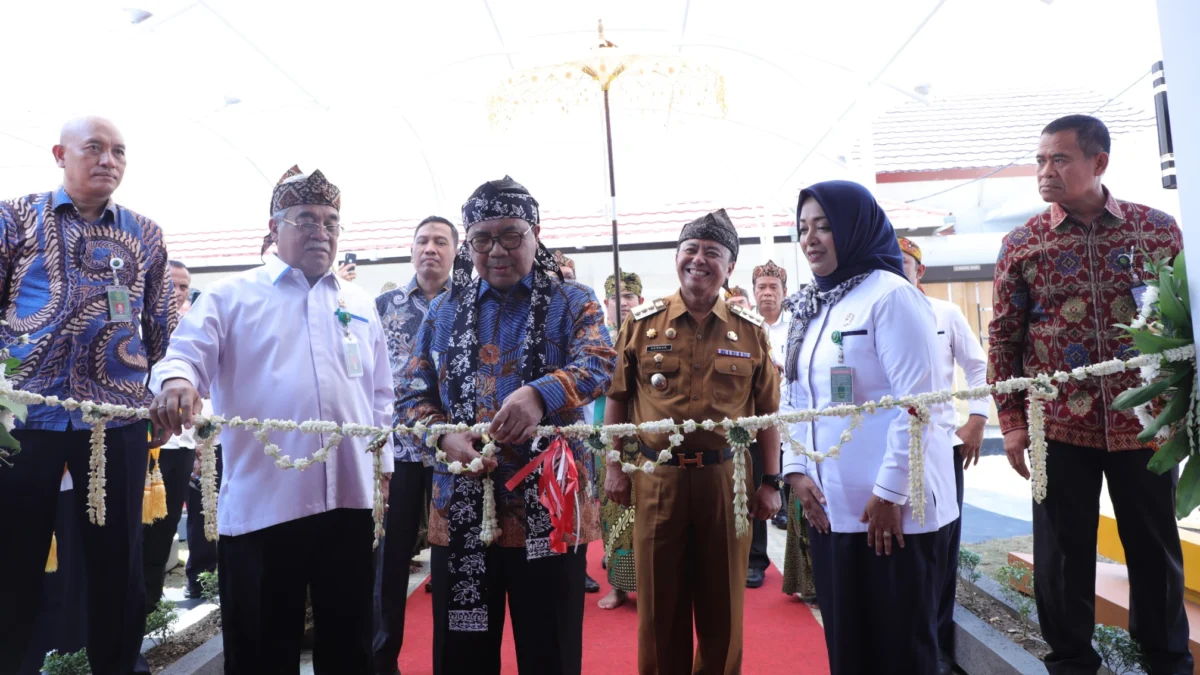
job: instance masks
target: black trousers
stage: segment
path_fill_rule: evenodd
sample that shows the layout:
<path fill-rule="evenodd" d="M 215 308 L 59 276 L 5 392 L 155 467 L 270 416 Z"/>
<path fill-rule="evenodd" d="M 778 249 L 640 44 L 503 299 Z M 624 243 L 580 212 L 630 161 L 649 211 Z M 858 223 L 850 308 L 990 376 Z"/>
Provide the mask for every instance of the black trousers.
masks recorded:
<path fill-rule="evenodd" d="M 146 612 L 152 612 L 162 595 L 167 560 L 181 517 L 195 456 L 194 449 L 161 449 L 159 463 L 166 491 L 167 516 L 143 528 L 143 560 Z"/>
<path fill-rule="evenodd" d="M 311 592 L 314 626 L 313 668 L 316 675 L 367 675 L 371 672 L 370 659 L 374 524 L 371 512 L 365 509 L 335 509 L 237 536 L 222 536 L 217 550 L 226 675 L 296 675 L 299 671 L 305 612 L 306 588 Z"/>
<path fill-rule="evenodd" d="M 128 675 L 140 648 L 145 615 L 142 569 L 141 512 L 148 448 L 146 422 L 139 422 L 106 431 L 106 526 L 93 525 L 86 517 L 91 431 L 50 431 L 19 429 L 12 434 L 22 445 L 22 452 L 12 459 L 13 466 L 0 469 L 0 515 L 0 582 L 0 675 L 17 672 L 30 641 L 44 585 L 44 569 L 55 524 L 63 466 L 67 463 L 74 483 L 73 508 L 79 519 L 86 565 L 88 653 L 93 675 Z"/>
<path fill-rule="evenodd" d="M 489 632 L 453 632 L 449 630 L 448 602 L 451 594 L 447 570 L 449 548 L 435 545 L 432 549 L 434 624 L 434 675 L 458 675 L 463 673 L 498 675 L 501 671 L 501 649 L 506 602 L 511 618 L 519 672 L 523 675 L 580 675 L 582 664 L 582 635 L 586 546 L 572 547 L 564 554 L 527 561 L 525 548 L 504 548 L 494 545 L 487 548 L 487 602 L 489 613 Z"/>
<path fill-rule="evenodd" d="M 922 675 L 936 673 L 937 663 L 936 614 L 941 578 L 941 560 L 946 550 L 947 526 L 934 533 L 906 535 L 903 550 L 893 544 L 892 555 L 877 556 L 873 547 L 867 547 L 867 533 L 839 533 L 821 534 L 809 525 L 809 535 L 817 596 L 823 618 L 831 675 Z"/>
<path fill-rule="evenodd" d="M 396 462 L 390 483 L 389 501 L 385 524 L 385 536 L 376 552 L 376 564 L 373 620 L 375 671 L 383 675 L 390 675 L 396 671 L 399 653 L 402 647 L 408 594 L 409 568 L 424 511 L 431 499 L 433 469 L 418 462 Z"/>
<path fill-rule="evenodd" d="M 758 519 L 751 516 L 752 538 L 749 556 L 748 569 L 766 570 L 770 563 L 768 555 L 767 526 L 767 521 Z M 751 461 L 749 469 L 752 473 L 754 487 L 756 491 L 761 485 L 761 479 L 763 474 L 764 462 L 760 445 L 756 442 L 751 444 L 749 451 Z M 749 496 L 753 501 L 753 495 Z"/>
<path fill-rule="evenodd" d="M 61 654 L 74 653 L 86 647 L 87 632 L 86 591 L 86 567 L 83 557 L 81 519 L 87 515 L 75 513 L 73 490 L 58 492 L 58 507 L 54 528 L 57 545 L 58 572 L 45 575 L 42 594 L 30 644 L 23 664 L 18 671 L 19 675 L 38 675 L 46 653 L 55 649 Z"/>
<path fill-rule="evenodd" d="M 206 572 L 217 572 L 217 541 L 207 541 L 204 531 L 205 524 L 199 478 L 189 480 L 187 493 L 188 515 L 186 529 L 188 548 L 188 558 L 185 568 L 189 588 L 200 589 L 199 575 Z M 222 459 L 221 446 L 215 446 L 218 491 L 220 487 L 222 469 Z"/>
<path fill-rule="evenodd" d="M 1033 503 L 1035 594 L 1042 633 L 1052 651 L 1044 660 L 1051 675 L 1095 673 L 1101 662 L 1091 643 L 1094 625 L 1097 532 L 1102 478 L 1106 478 L 1125 555 L 1130 584 L 1130 631 L 1148 658 L 1151 675 L 1193 673 L 1193 659 L 1189 651 L 1189 629 L 1183 603 L 1184 585 L 1181 547 L 1174 513 L 1177 472 L 1158 476 L 1145 468 L 1153 453 L 1150 449 L 1112 452 L 1049 441 L 1047 457 L 1048 494 L 1041 504 Z"/>
<path fill-rule="evenodd" d="M 956 597 L 962 518 L 962 511 L 964 500 L 964 472 L 961 452 L 962 444 L 954 447 L 954 460 L 957 502 L 961 516 L 948 526 L 947 539 L 948 552 L 944 561 L 942 582 L 938 604 L 937 625 L 937 633 L 939 648 L 953 658 L 954 652 L 954 634 L 953 609 L 956 602 Z"/>

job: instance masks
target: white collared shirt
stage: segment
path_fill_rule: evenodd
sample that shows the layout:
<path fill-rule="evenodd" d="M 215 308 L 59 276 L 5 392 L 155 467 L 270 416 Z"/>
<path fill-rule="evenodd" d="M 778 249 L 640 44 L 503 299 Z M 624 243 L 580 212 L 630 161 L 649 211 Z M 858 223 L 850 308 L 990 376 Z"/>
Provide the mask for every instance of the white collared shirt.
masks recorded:
<path fill-rule="evenodd" d="M 203 397 L 211 396 L 214 412 L 224 417 L 346 422 L 388 427 L 392 424 L 393 390 L 386 343 L 373 298 L 356 285 L 343 283 L 330 272 L 311 287 L 301 270 L 291 268 L 272 254 L 263 266 L 223 279 L 203 293 L 172 335 L 166 357 L 152 369 L 151 389 L 157 393 L 167 379 L 181 377 L 193 383 Z M 344 437 L 327 462 L 315 464 L 303 472 L 278 468 L 249 430 L 227 428 L 222 431 L 223 467 L 217 527 L 221 535 L 235 536 L 337 508 L 372 509 L 374 491 L 372 457 L 365 452 L 369 439 Z M 296 432 L 273 432 L 269 438 L 294 460 L 309 457 L 327 441 L 326 435 Z M 341 300 L 352 317 L 349 328 L 358 343 L 364 376 L 348 377 L 343 350 L 344 331 L 335 314 Z M 391 440 L 383 452 L 383 472 L 393 471 Z"/>
<path fill-rule="evenodd" d="M 791 318 L 791 313 L 783 309 L 776 324 L 771 324 L 764 319 L 764 327 L 767 331 L 772 353 L 772 358 L 778 367 L 782 367 L 786 360 L 787 339 Z"/>
<path fill-rule="evenodd" d="M 887 394 L 894 397 L 930 392 L 942 379 L 942 349 L 937 342 L 933 312 L 923 295 L 900 275 L 876 270 L 832 308 L 826 305 L 810 323 L 800 346 L 798 373 L 789 373 L 790 383 L 780 413 L 812 408 L 823 409 L 832 405 L 831 368 L 853 367 L 853 403 L 877 401 Z M 834 533 L 866 532 L 860 517 L 872 494 L 901 505 L 905 533 L 934 532 L 958 517 L 952 454 L 947 435 L 931 424 L 922 436 L 925 461 L 925 525 L 913 519 L 909 491 L 909 448 L 908 415 L 895 408 L 864 415 L 863 421 L 842 448 L 840 458 L 817 463 L 793 451 L 785 439 L 784 474 L 800 473 L 810 475 L 827 499 L 826 510 Z M 790 425 L 789 434 L 808 449 L 827 453 L 850 424 L 849 418 L 823 417 L 816 422 Z M 845 362 L 840 364 L 833 333 L 841 331 Z M 936 417 L 942 413 L 936 408 L 930 412 Z"/>
<path fill-rule="evenodd" d="M 939 341 L 942 346 L 941 352 L 943 380 L 936 385 L 937 390 L 955 389 L 955 361 L 963 368 L 969 388 L 987 386 L 987 357 L 958 305 L 942 299 L 927 297 L 934 314 Z M 963 442 L 954 435 L 959 425 L 958 416 L 953 405 L 943 406 L 937 423 L 949 428 L 953 446 Z M 969 414 L 989 417 L 991 396 L 981 399 L 969 400 Z"/>

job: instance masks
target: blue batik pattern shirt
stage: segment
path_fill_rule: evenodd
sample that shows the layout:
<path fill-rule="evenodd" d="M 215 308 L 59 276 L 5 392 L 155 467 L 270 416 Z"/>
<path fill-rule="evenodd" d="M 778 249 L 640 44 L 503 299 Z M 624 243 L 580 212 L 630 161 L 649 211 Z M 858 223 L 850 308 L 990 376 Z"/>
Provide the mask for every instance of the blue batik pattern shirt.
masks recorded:
<path fill-rule="evenodd" d="M 99 220 L 86 222 L 64 188 L 0 202 L 0 309 L 5 322 L 0 328 L 0 338 L 21 363 L 12 379 L 18 388 L 49 396 L 137 407 L 150 405 L 151 397 L 146 385 L 150 365 L 162 359 L 177 318 L 162 231 L 155 222 L 110 201 Z M 88 428 L 80 411 L 42 405 L 30 406 L 24 428 L 57 431 Z M 124 265 L 116 272 L 119 283 L 128 289 L 132 321 L 109 322 L 107 289 L 114 284 L 114 273 L 109 263 L 119 257 Z M 133 420 L 119 419 L 109 422 L 109 428 L 129 424 Z M 20 335 L 29 335 L 29 344 L 15 344 Z"/>
<path fill-rule="evenodd" d="M 546 373 L 528 385 L 539 391 L 547 411 L 542 423 L 563 426 L 579 423 L 583 418 L 583 407 L 607 391 L 616 365 L 616 353 L 604 324 L 604 316 L 593 290 L 577 283 L 552 278 L 547 322 L 543 329 L 549 366 Z M 469 299 L 478 303 L 476 328 L 479 346 L 477 383 L 477 422 L 491 422 L 507 397 L 521 387 L 521 352 L 528 323 L 533 272 L 506 294 L 481 281 L 478 298 Z M 400 393 L 398 405 L 408 425 L 421 420 L 431 423 L 446 422 L 449 397 L 447 365 L 442 357 L 448 350 L 458 303 L 467 299 L 443 294 L 433 301 L 414 346 L 407 373 L 409 387 Z M 499 467 L 491 473 L 496 492 L 497 514 L 502 532 L 498 544 L 507 547 L 524 547 L 526 525 L 523 500 L 509 492 L 504 485 L 529 459 L 503 445 L 497 456 Z M 599 518 L 594 495 L 587 494 L 594 483 L 594 463 L 586 444 L 572 439 L 570 443 L 580 473 L 582 542 L 599 538 Z M 441 467 L 435 469 L 429 536 L 431 543 L 448 546 L 446 513 L 454 477 Z"/>
<path fill-rule="evenodd" d="M 410 386 L 410 380 L 406 370 L 416 338 L 431 303 L 423 294 L 415 276 L 405 287 L 397 288 L 382 294 L 375 301 L 387 341 L 389 358 L 397 401 Z M 394 457 L 397 462 L 424 462 L 427 467 L 432 464 L 432 456 L 422 451 L 421 443 L 408 434 L 396 434 L 394 438 Z M 396 405 L 393 424 L 400 425 L 404 423 L 401 409 Z"/>

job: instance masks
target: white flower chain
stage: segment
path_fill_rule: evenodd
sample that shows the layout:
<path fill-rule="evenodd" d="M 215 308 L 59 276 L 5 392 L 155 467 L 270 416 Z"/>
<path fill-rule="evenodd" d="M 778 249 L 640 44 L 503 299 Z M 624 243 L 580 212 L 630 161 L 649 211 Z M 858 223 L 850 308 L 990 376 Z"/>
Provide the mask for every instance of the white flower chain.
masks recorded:
<path fill-rule="evenodd" d="M 643 433 L 668 434 L 669 447 L 661 451 L 653 462 L 648 460 L 640 466 L 623 462 L 623 472 L 650 472 L 670 459 L 672 449 L 683 443 L 684 435 L 700 429 L 713 432 L 720 425 L 728 431 L 736 426 L 751 432 L 775 424 L 795 450 L 818 461 L 837 458 L 850 433 L 861 423 L 863 415 L 901 405 L 910 408 L 941 403 L 951 400 L 976 400 L 998 393 L 1031 392 L 1030 399 L 1039 398 L 1043 404 L 1030 407 L 1029 423 L 1035 474 L 1034 497 L 1040 501 L 1046 493 L 1045 458 L 1044 402 L 1057 394 L 1035 394 L 1036 385 L 1110 375 L 1130 369 L 1196 359 L 1196 345 L 1191 344 L 1125 360 L 1117 359 L 1035 378 L 1013 378 L 988 386 L 956 391 L 946 390 L 897 399 L 889 396 L 857 406 L 840 406 L 719 422 L 686 420 L 682 425 L 670 420 L 596 427 L 579 423 L 565 427 L 539 426 L 536 433 L 544 438 L 555 434 L 582 440 L 599 433 L 609 451 L 605 454 L 611 461 L 620 461 L 620 454 L 612 450 L 612 439 Z M 343 437 L 363 437 L 378 434 L 425 436 L 427 445 L 435 447 L 440 434 L 486 429 L 487 425 L 444 424 L 383 427 L 316 420 L 300 423 L 287 420 L 263 420 L 198 415 L 194 418 L 197 425 L 208 423 L 250 430 L 279 467 L 305 470 L 315 463 L 327 461 Z M 0 395 L 26 405 L 60 406 L 69 411 L 83 410 L 92 426 L 88 513 L 92 523 L 104 525 L 105 470 L 104 431 L 107 421 L 117 418 L 149 419 L 149 409 L 46 396 L 14 388 L 10 379 L 0 377 Z M 786 434 L 786 425 L 814 421 L 821 417 L 851 417 L 851 424 L 828 453 L 811 452 Z M 328 442 L 309 459 L 293 460 L 268 439 L 269 430 L 329 434 Z M 213 477 L 205 493 L 206 530 L 211 526 L 215 532 L 205 535 L 215 539 L 216 492 L 215 451 L 202 460 L 202 473 Z M 1143 299 L 1143 307 L 1154 303 L 1157 289 L 1149 286 Z M 376 468 L 377 512 L 381 498 L 381 462 Z M 923 506 L 923 492 L 914 496 L 914 513 Z M 1145 423 L 1146 410 L 1137 416 Z M 444 452 L 437 455 L 444 462 Z"/>
<path fill-rule="evenodd" d="M 197 447 L 197 452 L 200 457 L 200 484 L 205 537 L 209 541 L 215 541 L 219 538 L 218 531 L 218 485 L 215 447 L 218 441 L 221 429 L 220 425 L 210 420 L 211 429 L 203 434 Z"/>

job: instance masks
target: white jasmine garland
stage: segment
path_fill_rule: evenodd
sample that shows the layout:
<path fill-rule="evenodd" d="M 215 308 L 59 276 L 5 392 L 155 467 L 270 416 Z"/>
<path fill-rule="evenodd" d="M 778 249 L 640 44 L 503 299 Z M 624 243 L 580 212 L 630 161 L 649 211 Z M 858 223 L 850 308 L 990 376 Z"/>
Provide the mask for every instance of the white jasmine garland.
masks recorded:
<path fill-rule="evenodd" d="M 746 536 L 750 530 L 749 521 L 748 500 L 746 492 L 746 461 L 745 456 L 747 449 L 743 445 L 734 446 L 734 473 L 733 478 L 735 533 L 739 538 Z"/>
<path fill-rule="evenodd" d="M 490 475 L 483 478 L 483 515 L 480 534 L 480 540 L 487 546 L 494 542 L 497 536 L 499 528 L 496 511 L 493 480 Z"/>
<path fill-rule="evenodd" d="M 90 444 L 91 450 L 89 461 L 88 504 L 87 511 L 90 522 L 98 526 L 105 526 L 106 507 L 105 503 L 106 469 L 105 437 L 106 425 L 110 418 L 100 415 L 87 414 L 84 419 L 90 422 L 91 426 Z"/>

